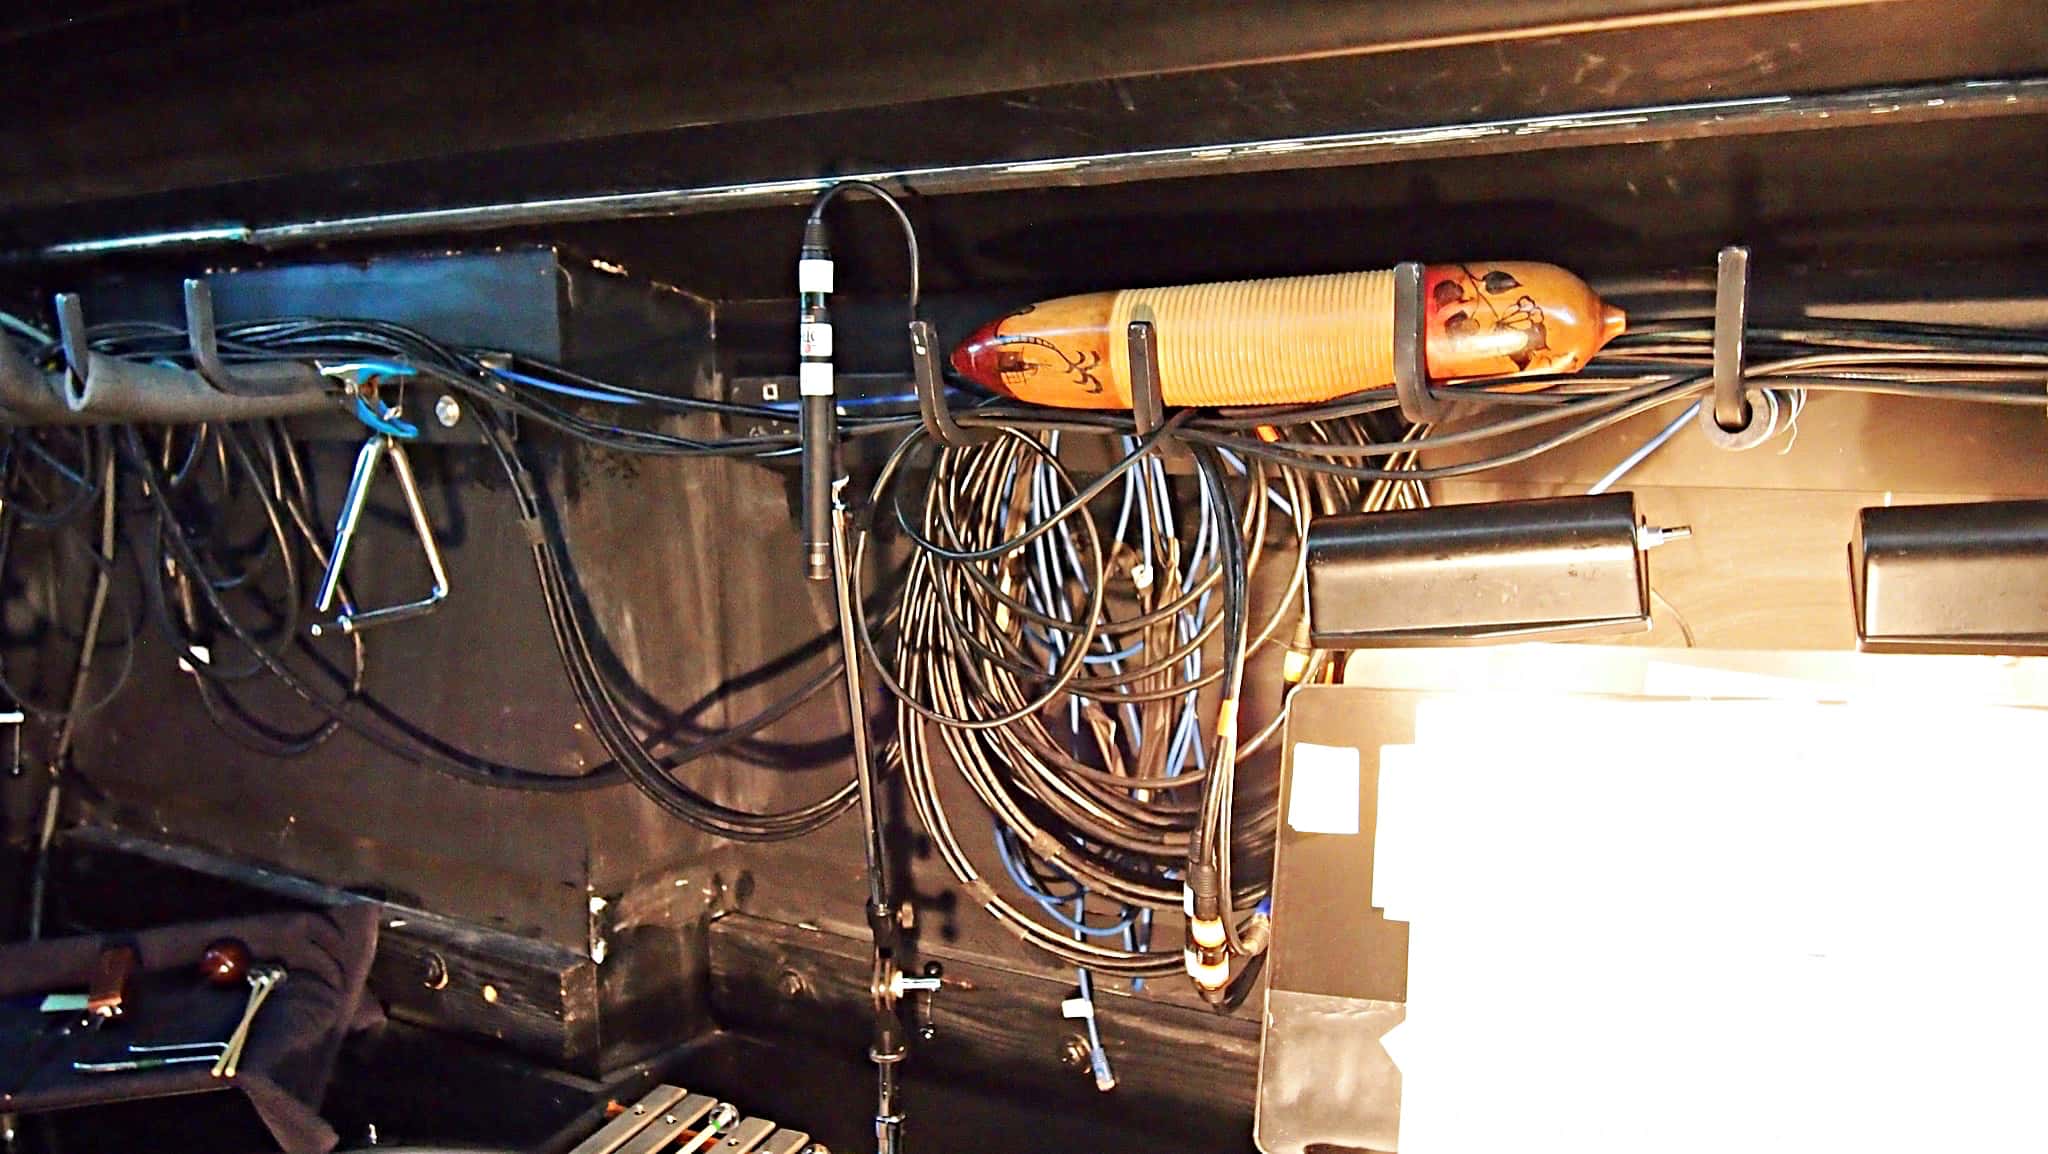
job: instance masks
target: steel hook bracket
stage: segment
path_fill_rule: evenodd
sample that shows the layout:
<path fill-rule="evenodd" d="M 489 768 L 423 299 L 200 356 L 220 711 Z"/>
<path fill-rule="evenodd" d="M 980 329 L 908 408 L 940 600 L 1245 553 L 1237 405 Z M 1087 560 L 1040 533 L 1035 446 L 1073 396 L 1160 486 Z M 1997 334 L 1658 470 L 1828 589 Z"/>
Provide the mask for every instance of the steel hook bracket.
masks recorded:
<path fill-rule="evenodd" d="M 1750 387 L 1746 379 L 1745 348 L 1749 286 L 1749 250 L 1741 245 L 1722 248 L 1717 258 L 1714 324 L 1712 338 L 1712 390 L 1710 403 L 1700 405 L 1696 423 L 1710 442 L 1722 449 L 1737 451 L 1753 448 L 1772 438 L 1778 427 L 1779 399 L 1768 390 Z"/>
<path fill-rule="evenodd" d="M 54 310 L 57 316 L 60 348 L 68 373 L 66 388 L 74 398 L 83 398 L 90 365 L 90 354 L 80 295 L 73 292 L 60 292 L 54 296 Z"/>
<path fill-rule="evenodd" d="M 322 381 L 322 374 L 312 365 L 294 361 L 265 362 L 250 372 L 239 372 L 229 368 L 220 355 L 214 302 L 208 282 L 199 278 L 188 278 L 182 283 L 188 351 L 196 372 L 212 387 L 227 395 L 253 397 L 283 395 L 303 391 L 309 380 Z"/>
<path fill-rule="evenodd" d="M 986 442 L 996 434 L 991 430 L 965 430 L 954 419 L 946 394 L 946 387 L 939 368 L 935 330 L 929 322 L 914 318 L 908 325 L 913 368 L 913 386 L 922 423 L 928 436 L 943 448 L 958 448 Z"/>
<path fill-rule="evenodd" d="M 1397 264 L 1393 270 L 1393 370 L 1395 395 L 1402 417 L 1411 425 L 1433 424 L 1446 416 L 1448 405 L 1431 391 L 1427 362 L 1425 271 L 1422 263 L 1410 261 Z"/>

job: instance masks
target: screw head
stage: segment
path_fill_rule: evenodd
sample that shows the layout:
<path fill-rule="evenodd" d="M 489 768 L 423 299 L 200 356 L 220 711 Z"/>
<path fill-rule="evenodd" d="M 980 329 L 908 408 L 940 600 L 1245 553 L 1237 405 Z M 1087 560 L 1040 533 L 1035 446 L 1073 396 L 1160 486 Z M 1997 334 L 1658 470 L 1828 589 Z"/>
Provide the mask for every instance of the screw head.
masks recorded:
<path fill-rule="evenodd" d="M 1092 1048 L 1086 1039 L 1079 1035 L 1069 1035 L 1062 1043 L 1060 1057 L 1062 1064 L 1070 1068 L 1079 1069 L 1087 1067 L 1092 1053 Z"/>
<path fill-rule="evenodd" d="M 435 401 L 434 414 L 439 424 L 445 428 L 452 428 L 458 424 L 462 417 L 462 409 L 460 403 L 453 395 L 444 394 Z"/>
<path fill-rule="evenodd" d="M 777 988 L 782 997 L 794 999 L 802 996 L 808 992 L 809 984 L 802 974 L 794 970 L 784 970 L 778 977 Z"/>
<path fill-rule="evenodd" d="M 423 983 L 427 988 L 437 990 L 445 988 L 449 983 L 450 977 L 446 962 L 438 953 L 428 952 L 424 959 Z"/>

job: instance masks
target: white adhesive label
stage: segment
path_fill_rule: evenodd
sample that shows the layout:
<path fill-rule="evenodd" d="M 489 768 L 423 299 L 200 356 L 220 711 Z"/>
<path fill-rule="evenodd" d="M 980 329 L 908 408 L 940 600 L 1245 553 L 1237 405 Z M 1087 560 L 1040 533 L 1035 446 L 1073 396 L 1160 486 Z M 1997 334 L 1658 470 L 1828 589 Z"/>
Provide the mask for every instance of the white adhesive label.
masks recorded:
<path fill-rule="evenodd" d="M 833 329 L 831 323 L 815 322 L 808 322 L 800 325 L 799 342 L 800 355 L 806 357 L 829 357 L 833 355 Z"/>
<path fill-rule="evenodd" d="M 1336 747 L 1297 742 L 1293 748 L 1293 763 L 1288 805 L 1288 825 L 1298 832 L 1355 835 L 1359 832 L 1361 757 L 1356 747 Z"/>
<path fill-rule="evenodd" d="M 815 293 L 828 294 L 834 291 L 834 263 L 830 259 L 799 259 L 798 266 L 798 288 L 800 293 Z"/>
<path fill-rule="evenodd" d="M 799 391 L 802 396 L 834 396 L 833 366 L 828 362 L 807 361 L 799 363 Z"/>

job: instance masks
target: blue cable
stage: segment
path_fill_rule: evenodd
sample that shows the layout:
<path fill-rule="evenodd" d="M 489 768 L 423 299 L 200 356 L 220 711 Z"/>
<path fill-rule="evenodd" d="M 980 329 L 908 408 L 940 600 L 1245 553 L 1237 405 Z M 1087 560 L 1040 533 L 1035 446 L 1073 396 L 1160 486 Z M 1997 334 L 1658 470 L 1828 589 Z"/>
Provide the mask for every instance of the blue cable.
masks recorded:
<path fill-rule="evenodd" d="M 415 366 L 400 362 L 372 360 L 350 361 L 344 368 L 354 372 L 359 383 L 379 378 L 405 378 L 414 376 L 418 373 Z"/>
<path fill-rule="evenodd" d="M 915 406 L 918 399 L 915 394 L 884 394 L 852 396 L 837 399 L 834 404 L 840 409 L 885 406 Z M 797 412 L 800 408 L 800 402 L 762 402 L 759 407 L 782 411 Z M 945 391 L 949 399 L 977 400 L 975 395 L 960 389 L 948 387 Z"/>
<path fill-rule="evenodd" d="M 420 436 L 419 429 L 410 423 L 391 416 L 389 408 L 381 412 L 372 409 L 366 398 L 358 393 L 354 402 L 354 412 L 359 421 L 374 432 L 400 440 L 415 440 Z"/>
<path fill-rule="evenodd" d="M 1695 419 L 1702 405 L 1702 400 L 1695 400 L 1681 414 L 1620 462 L 1588 489 L 1587 495 L 1598 495 L 1606 493 L 1612 486 L 1676 435 L 1689 423 Z"/>
<path fill-rule="evenodd" d="M 998 825 L 996 829 L 996 843 L 999 857 L 1009 877 L 1058 924 L 1070 932 L 1091 937 L 1109 937 L 1122 934 L 1125 928 L 1133 923 L 1135 913 L 1127 908 L 1120 920 L 1104 926 L 1089 926 L 1066 913 L 1061 907 L 1066 902 L 1085 902 L 1087 890 L 1075 883 L 1077 892 L 1073 895 L 1054 895 L 1047 892 L 1031 877 L 1018 857 L 1010 832 Z"/>
<path fill-rule="evenodd" d="M 1154 911 L 1140 906 L 1122 906 L 1122 915 L 1106 925 L 1088 925 L 1087 888 L 1052 860 L 1043 861 L 1044 875 L 1033 872 L 1034 861 L 1011 830 L 994 821 L 994 842 L 1005 873 L 1054 923 L 1081 939 L 1120 937 L 1128 951 L 1150 952 Z M 1153 459 L 1126 474 L 1113 535 L 1105 550 L 1125 546 L 1134 526 L 1141 535 L 1140 557 L 1154 572 L 1169 559 L 1155 553 L 1156 532 L 1172 519 L 1171 493 L 1163 464 Z M 1073 609 L 1060 595 L 1066 577 L 1085 572 L 1071 527 L 1063 525 L 1033 541 L 1021 597 L 1037 611 L 1069 623 Z M 1013 505 L 1021 495 L 1034 522 L 1043 520 L 1059 503 L 1057 478 L 1043 462 L 1028 466 L 1014 461 L 1002 485 Z M 1212 568 L 1222 565 L 1216 496 L 1203 487 L 1195 545 L 1181 561 L 1180 587 L 1189 587 Z M 1190 760 L 1205 768 L 1208 754 L 1200 739 L 1199 693 L 1191 690 L 1182 701 L 1170 740 L 1166 771 L 1170 777 L 1184 773 Z M 1143 641 L 1119 650 L 1110 636 L 1099 635 L 1104 652 L 1085 654 L 1082 662 L 1121 672 L 1121 664 L 1143 654 Z M 1206 592 L 1176 618 L 1175 633 L 1182 642 L 1198 635 L 1214 597 Z M 1050 627 L 1027 626 L 1025 632 L 1046 646 L 1050 672 L 1063 659 L 1072 638 Z M 1088 1033 L 1099 1080 L 1112 1081 L 1096 1026 L 1091 1017 Z M 1140 731 L 1135 702 L 1119 706 L 1132 741 Z M 1083 998 L 1093 1004 L 1093 971 L 1077 968 Z M 1200 676 L 1202 655 L 1195 651 L 1182 660 L 1190 678 Z M 1268 486 L 1268 496 L 1293 520 L 1299 512 Z M 1048 455 L 1058 454 L 1059 433 L 1052 433 L 1045 448 Z M 1079 732 L 1079 699 L 1070 702 L 1073 727 Z M 1249 475 L 1243 461 L 1231 456 L 1237 473 Z M 1134 450 L 1135 439 L 1122 439 L 1126 454 Z M 1142 977 L 1132 981 L 1133 990 L 1143 989 Z"/>
<path fill-rule="evenodd" d="M 1084 655 L 1083 662 L 1092 665 L 1112 664 L 1128 660 L 1142 653 L 1145 645 L 1141 642 L 1123 650 L 1109 653 Z M 1025 627 L 1040 641 L 1050 646 L 1063 644 L 1062 640 L 1051 630 L 1030 626 Z M 1108 639 L 1102 638 L 1106 644 Z"/>
<path fill-rule="evenodd" d="M 510 382 L 574 398 L 634 408 L 642 403 L 637 399 L 614 393 L 590 389 L 533 376 L 498 366 L 490 366 L 492 374 Z"/>

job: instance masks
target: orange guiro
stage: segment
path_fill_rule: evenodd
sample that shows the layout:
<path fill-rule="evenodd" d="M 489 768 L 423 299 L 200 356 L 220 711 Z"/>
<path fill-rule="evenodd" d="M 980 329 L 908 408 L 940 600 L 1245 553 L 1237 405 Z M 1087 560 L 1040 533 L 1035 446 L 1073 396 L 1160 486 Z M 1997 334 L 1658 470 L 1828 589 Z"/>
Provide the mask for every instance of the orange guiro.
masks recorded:
<path fill-rule="evenodd" d="M 1393 271 L 1374 271 L 1100 292 L 1039 302 L 986 324 L 953 352 L 950 361 L 959 374 L 998 393 L 1031 403 L 1076 409 L 1123 409 L 1131 406 L 1125 326 L 1138 319 L 1155 325 L 1162 398 L 1167 405 L 1197 406 L 1313 403 L 1393 383 Z M 1426 362 L 1432 381 L 1471 380 L 1575 372 L 1627 325 L 1624 312 L 1606 304 L 1578 277 L 1553 265 L 1525 262 L 1430 265 L 1425 272 Z"/>

